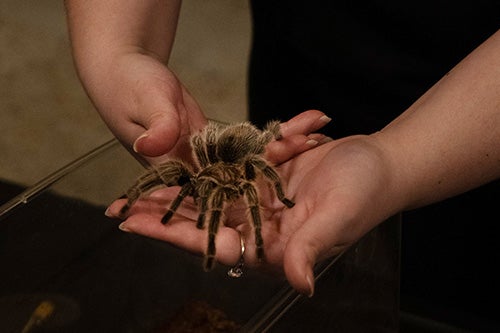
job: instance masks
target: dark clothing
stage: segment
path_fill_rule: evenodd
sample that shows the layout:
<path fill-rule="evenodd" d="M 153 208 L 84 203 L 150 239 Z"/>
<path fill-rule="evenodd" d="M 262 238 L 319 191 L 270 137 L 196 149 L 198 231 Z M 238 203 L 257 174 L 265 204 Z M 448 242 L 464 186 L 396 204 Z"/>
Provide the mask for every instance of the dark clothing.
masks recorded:
<path fill-rule="evenodd" d="M 290 116 L 311 108 L 320 109 L 334 118 L 329 134 L 337 138 L 349 134 L 370 133 L 384 126 L 402 112 L 470 52 L 500 27 L 500 1 L 476 1 L 473 9 L 469 2 L 463 4 L 447 1 L 425 1 L 412 4 L 394 1 L 387 4 L 378 1 L 348 2 L 311 0 L 307 1 L 251 1 L 254 21 L 249 87 L 250 107 L 250 120 L 261 124 L 270 118 L 286 119 Z"/>
<path fill-rule="evenodd" d="M 406 109 L 462 59 L 495 32 L 500 26 L 500 0 L 467 2 L 441 1 L 398 2 L 366 1 L 362 2 L 332 1 L 256 1 L 252 2 L 253 25 L 253 41 L 249 74 L 249 119 L 261 125 L 270 119 L 286 119 L 307 109 L 319 109 L 334 119 L 324 132 L 335 138 L 353 134 L 369 134 L 382 128 Z M 465 321 L 498 320 L 490 304 L 495 304 L 500 294 L 495 287 L 500 276 L 492 271 L 500 258 L 496 239 L 499 229 L 500 214 L 495 206 L 500 197 L 500 182 L 494 182 L 486 186 L 438 204 L 404 214 L 402 232 L 402 259 L 401 306 L 419 314 L 460 325 Z"/>

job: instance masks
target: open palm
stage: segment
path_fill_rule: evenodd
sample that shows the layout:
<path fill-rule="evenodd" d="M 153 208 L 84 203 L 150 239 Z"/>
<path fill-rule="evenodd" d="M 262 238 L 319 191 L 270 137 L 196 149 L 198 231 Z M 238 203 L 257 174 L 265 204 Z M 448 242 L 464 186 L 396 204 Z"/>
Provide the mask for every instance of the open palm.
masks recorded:
<path fill-rule="evenodd" d="M 377 224 L 387 218 L 386 197 L 379 194 L 391 177 L 385 173 L 384 160 L 369 136 L 354 136 L 324 144 L 295 156 L 276 167 L 284 185 L 286 195 L 297 203 L 291 208 L 287 208 L 277 199 L 272 188 L 261 178 L 258 182 L 262 221 L 262 231 L 266 260 L 260 263 L 256 258 L 253 228 L 248 218 L 248 210 L 243 200 L 239 200 L 225 210 L 226 218 L 217 235 L 216 244 L 217 250 L 216 259 L 223 264 L 232 265 L 238 261 L 240 254 L 239 233 L 244 238 L 246 246 L 245 266 L 258 266 L 262 269 L 284 271 L 290 283 L 299 291 L 310 293 L 313 266 L 318 260 L 337 254 L 355 242 Z M 207 242 L 207 232 L 196 228 L 198 211 L 191 197 L 186 199 L 168 225 L 162 225 L 160 221 L 169 203 L 177 194 L 179 189 L 174 187 L 157 191 L 134 206 L 123 226 L 132 232 L 166 241 L 198 254 L 205 253 Z M 125 202 L 119 200 L 109 207 L 112 216 Z"/>

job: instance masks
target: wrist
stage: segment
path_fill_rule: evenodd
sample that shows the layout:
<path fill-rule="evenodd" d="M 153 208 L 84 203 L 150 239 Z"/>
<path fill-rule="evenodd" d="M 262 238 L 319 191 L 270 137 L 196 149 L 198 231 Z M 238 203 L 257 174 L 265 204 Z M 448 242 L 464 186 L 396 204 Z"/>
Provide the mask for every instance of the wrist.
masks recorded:
<path fill-rule="evenodd" d="M 384 178 L 385 180 L 383 188 L 380 194 L 380 205 L 385 209 L 384 218 L 387 218 L 395 214 L 411 208 L 413 193 L 412 189 L 414 188 L 411 184 L 411 168 L 403 147 L 395 140 L 385 135 L 384 131 L 380 131 L 367 136 L 377 152 L 380 163 L 384 172 Z"/>

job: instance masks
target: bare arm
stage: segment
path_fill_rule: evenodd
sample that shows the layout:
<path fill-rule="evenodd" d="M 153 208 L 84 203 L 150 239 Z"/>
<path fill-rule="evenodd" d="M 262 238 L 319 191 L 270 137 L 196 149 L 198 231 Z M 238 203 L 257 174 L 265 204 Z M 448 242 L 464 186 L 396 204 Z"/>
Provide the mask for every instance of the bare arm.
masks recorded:
<path fill-rule="evenodd" d="M 500 176 L 500 31 L 497 32 L 454 68 L 404 113 L 375 136 L 388 156 L 394 175 L 394 191 L 402 199 L 401 208 L 406 209 L 428 204 L 479 186 Z"/>
<path fill-rule="evenodd" d="M 366 136 L 354 136 L 344 138 L 297 156 L 291 164 L 288 193 L 295 193 L 296 206 L 289 213 L 283 212 L 282 225 L 294 225 L 295 230 L 287 240 L 283 256 L 283 267 L 289 281 L 296 289 L 309 294 L 313 292 L 312 268 L 318 260 L 334 255 L 358 241 L 363 235 L 395 213 L 433 203 L 475 188 L 500 177 L 500 31 L 498 31 L 456 66 L 400 116 L 379 132 Z M 313 212 L 297 219 L 302 201 L 306 203 L 303 210 Z"/>
<path fill-rule="evenodd" d="M 286 191 L 297 204 L 289 210 L 268 201 L 262 229 L 268 265 L 283 269 L 290 283 L 299 291 L 311 295 L 313 291 L 313 265 L 321 259 L 337 254 L 357 241 L 371 229 L 395 213 L 441 200 L 468 190 L 500 177 L 500 32 L 497 32 L 466 58 L 399 117 L 379 132 L 366 136 L 351 136 L 325 144 L 301 154 L 279 166 L 280 175 L 286 184 Z M 162 215 L 153 213 L 143 207 L 132 211 L 122 226 L 126 230 L 168 241 L 197 253 L 202 253 L 206 247 L 206 233 L 194 227 L 192 221 L 164 226 L 159 221 Z M 233 228 L 242 230 L 247 216 L 228 216 L 228 224 L 218 233 L 217 260 L 231 264 L 236 261 L 240 246 L 237 234 Z M 108 216 L 116 216 L 123 203 L 117 200 L 108 211 Z M 257 262 L 251 251 L 245 251 L 245 265 L 252 266 Z M 252 235 L 244 234 L 248 247 L 252 246 Z M 154 51 L 168 56 L 169 49 Z"/>
<path fill-rule="evenodd" d="M 65 0 L 70 34 L 77 64 L 83 60 L 86 65 L 86 58 L 98 59 L 105 55 L 113 58 L 118 53 L 139 51 L 153 55 L 166 64 L 174 41 L 180 7 L 180 0 L 163 0 L 159 1 L 147 0 L 142 1 L 126 0 Z"/>
<path fill-rule="evenodd" d="M 180 1 L 154 0 L 137 1 L 133 0 L 65 0 L 69 30 L 75 62 L 79 76 L 89 96 L 105 122 L 117 138 L 127 147 L 144 156 L 158 157 L 168 153 L 179 155 L 186 154 L 187 138 L 191 132 L 204 126 L 205 119 L 196 102 L 167 66 L 168 60 L 173 44 L 180 6 Z"/>

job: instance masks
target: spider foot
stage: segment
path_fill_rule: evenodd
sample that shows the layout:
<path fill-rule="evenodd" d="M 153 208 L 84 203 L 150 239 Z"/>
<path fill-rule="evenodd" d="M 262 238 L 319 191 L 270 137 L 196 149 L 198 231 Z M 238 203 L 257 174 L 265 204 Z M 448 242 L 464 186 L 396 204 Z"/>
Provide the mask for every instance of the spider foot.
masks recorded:
<path fill-rule="evenodd" d="M 131 207 L 129 203 L 127 203 L 120 209 L 119 214 L 119 216 L 123 218 L 126 215 L 130 208 Z"/>
<path fill-rule="evenodd" d="M 212 255 L 206 255 L 204 261 L 204 270 L 208 272 L 209 271 L 210 271 L 214 268 L 215 264 L 215 257 Z"/>
<path fill-rule="evenodd" d="M 163 224 L 165 224 L 169 222 L 169 221 L 172 217 L 174 213 L 173 211 L 169 209 L 166 214 L 162 217 L 161 222 Z"/>
<path fill-rule="evenodd" d="M 279 140 L 283 138 L 280 128 L 280 122 L 278 121 L 271 121 L 267 123 L 265 129 L 264 127 L 264 131 L 269 133 L 273 136 L 275 140 Z"/>
<path fill-rule="evenodd" d="M 295 204 L 294 202 L 286 198 L 285 197 L 282 201 L 285 206 L 289 208 L 292 208 Z"/>
<path fill-rule="evenodd" d="M 198 229 L 202 229 L 204 228 L 205 214 L 200 214 L 198 217 L 196 226 Z"/>
<path fill-rule="evenodd" d="M 265 260 L 265 256 L 264 249 L 261 247 L 257 247 L 256 249 L 256 253 L 257 259 L 259 263 L 263 262 Z"/>

